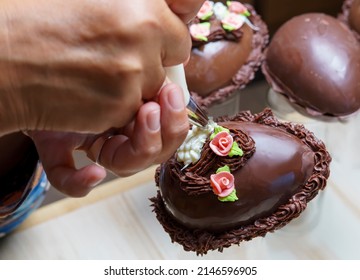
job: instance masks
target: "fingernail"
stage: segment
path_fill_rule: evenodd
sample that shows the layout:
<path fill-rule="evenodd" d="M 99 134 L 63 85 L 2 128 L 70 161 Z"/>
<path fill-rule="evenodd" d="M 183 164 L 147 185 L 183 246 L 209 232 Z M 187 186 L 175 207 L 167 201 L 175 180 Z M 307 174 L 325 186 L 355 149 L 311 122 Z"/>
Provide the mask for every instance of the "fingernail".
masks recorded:
<path fill-rule="evenodd" d="M 168 95 L 168 102 L 172 109 L 177 110 L 175 111 L 183 110 L 185 106 L 184 101 L 184 96 L 182 92 L 174 89 L 170 91 Z"/>
<path fill-rule="evenodd" d="M 147 127 L 152 131 L 156 131 L 160 129 L 160 110 L 155 110 L 151 112 L 147 115 Z"/>
<path fill-rule="evenodd" d="M 104 179 L 102 179 L 104 178 L 100 179 L 90 184 L 90 187 L 93 188 L 100 184 Z"/>

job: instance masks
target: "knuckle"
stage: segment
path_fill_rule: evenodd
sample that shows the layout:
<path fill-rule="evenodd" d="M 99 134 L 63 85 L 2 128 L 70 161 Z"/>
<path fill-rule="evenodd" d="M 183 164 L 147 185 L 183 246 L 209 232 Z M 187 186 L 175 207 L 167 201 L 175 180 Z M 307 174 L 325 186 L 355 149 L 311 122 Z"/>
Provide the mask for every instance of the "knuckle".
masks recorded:
<path fill-rule="evenodd" d="M 145 160 L 150 160 L 156 157 L 157 157 L 157 155 L 161 153 L 162 148 L 162 144 L 160 143 L 157 143 L 144 147 L 139 151 L 140 157 L 141 155 L 144 159 Z"/>

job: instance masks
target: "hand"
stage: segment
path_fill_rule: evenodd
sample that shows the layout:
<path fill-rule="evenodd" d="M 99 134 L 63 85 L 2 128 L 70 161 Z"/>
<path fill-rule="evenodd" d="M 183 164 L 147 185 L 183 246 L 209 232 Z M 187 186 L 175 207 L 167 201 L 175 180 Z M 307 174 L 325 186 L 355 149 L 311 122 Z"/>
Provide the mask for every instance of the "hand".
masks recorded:
<path fill-rule="evenodd" d="M 172 11 L 164 0 L 151 1 L 145 0 L 134 0 L 130 1 L 108 0 L 99 1 L 93 0 L 5 0 L 0 2 L 0 22 L 2 27 L 0 33 L 0 135 L 19 130 L 41 130 L 74 131 L 100 133 L 112 127 L 122 127 L 133 120 L 142 105 L 155 97 L 165 78 L 164 66 L 170 66 L 184 62 L 189 55 L 191 44 L 186 26 Z"/>
<path fill-rule="evenodd" d="M 189 128 L 186 110 L 181 89 L 177 85 L 169 83 L 161 89 L 157 102 L 149 102 L 142 105 L 133 122 L 119 129 L 112 129 L 99 135 L 74 133 L 66 133 L 43 131 L 28 131 L 30 135 L 36 144 L 42 163 L 52 185 L 67 195 L 77 197 L 85 195 L 106 176 L 106 171 L 102 166 L 120 176 L 129 176 L 152 165 L 165 161 L 173 154 L 183 141 Z M 72 154 L 74 150 L 82 150 L 88 154 L 89 158 L 98 163 L 83 167 L 82 169 L 76 170 Z"/>
<path fill-rule="evenodd" d="M 183 20 L 183 22 L 187 23 L 192 19 L 193 19 L 204 2 L 204 0 L 166 0 L 170 8 L 177 16 Z"/>

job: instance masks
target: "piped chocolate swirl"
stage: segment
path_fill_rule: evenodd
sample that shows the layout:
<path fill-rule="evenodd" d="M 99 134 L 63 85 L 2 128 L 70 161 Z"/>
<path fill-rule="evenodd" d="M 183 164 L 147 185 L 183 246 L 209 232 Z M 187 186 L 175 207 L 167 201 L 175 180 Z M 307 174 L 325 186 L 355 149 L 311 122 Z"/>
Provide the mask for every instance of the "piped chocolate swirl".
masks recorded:
<path fill-rule="evenodd" d="M 231 171 L 235 179 L 235 187 L 238 199 L 232 202 L 222 202 L 210 191 L 205 179 L 197 180 L 197 171 L 208 179 L 209 173 L 197 168 L 193 175 L 189 170 L 190 166 L 184 170 L 179 169 L 174 172 L 174 158 L 163 164 L 157 172 L 157 183 L 159 190 L 157 197 L 151 199 L 158 220 L 169 234 L 173 242 L 181 243 L 186 251 L 194 251 L 198 254 L 205 254 L 209 250 L 217 250 L 221 251 L 225 248 L 267 233 L 279 229 L 298 216 L 306 209 L 307 203 L 315 197 L 319 191 L 325 188 L 327 179 L 329 175 L 329 166 L 331 159 L 323 143 L 302 125 L 279 122 L 272 114 L 271 110 L 267 109 L 261 113 L 253 115 L 249 112 L 243 112 L 232 118 L 224 117 L 217 120 L 218 124 L 228 128 L 232 131 L 243 131 L 255 144 L 255 150 L 251 150 L 248 158 Z M 200 189 L 204 187 L 207 191 L 192 193 L 182 187 L 183 182 L 181 178 L 187 172 L 186 185 Z M 211 161 L 207 170 L 213 170 L 217 164 Z M 205 155 L 200 162 L 205 160 Z"/>
<path fill-rule="evenodd" d="M 215 173 L 217 169 L 225 165 L 229 167 L 232 173 L 234 172 L 243 166 L 255 151 L 255 143 L 251 137 L 245 132 L 238 129 L 230 129 L 231 134 L 242 150 L 244 154 L 240 157 L 219 157 L 210 149 L 210 140 L 207 140 L 203 148 L 200 159 L 194 164 L 184 168 L 183 164 L 177 161 L 175 157 L 170 159 L 167 164 L 171 170 L 171 175 L 173 179 L 179 181 L 179 185 L 182 190 L 189 195 L 198 195 L 207 193 L 212 191 L 210 184 L 210 175 Z"/>

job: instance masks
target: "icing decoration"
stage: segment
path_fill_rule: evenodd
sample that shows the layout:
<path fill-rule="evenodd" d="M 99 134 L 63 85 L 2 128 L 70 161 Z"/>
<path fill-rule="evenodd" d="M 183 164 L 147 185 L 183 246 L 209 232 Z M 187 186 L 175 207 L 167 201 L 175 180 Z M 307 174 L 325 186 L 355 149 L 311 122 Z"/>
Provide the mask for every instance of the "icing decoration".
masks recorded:
<path fill-rule="evenodd" d="M 210 1 L 205 1 L 197 14 L 197 17 L 202 20 L 207 20 L 214 14 L 213 10 L 214 2 Z"/>
<path fill-rule="evenodd" d="M 238 146 L 237 142 L 233 142 L 232 146 L 228 155 L 229 157 L 238 156 L 243 156 L 243 154 L 244 154 L 242 149 Z"/>
<path fill-rule="evenodd" d="M 216 2 L 213 7 L 213 11 L 217 19 L 221 20 L 228 14 L 228 10 L 227 6 L 220 2 Z"/>
<path fill-rule="evenodd" d="M 210 136 L 210 140 L 212 140 L 210 143 L 210 147 L 213 151 L 216 154 L 220 156 L 231 156 L 229 157 L 238 156 L 242 156 L 243 152 L 239 146 L 238 146 L 237 142 L 233 141 L 233 137 L 230 135 L 230 131 L 227 129 L 221 126 L 215 126 L 214 131 Z"/>
<path fill-rule="evenodd" d="M 233 202 L 239 199 L 237 198 L 239 197 L 237 197 L 235 189 L 227 196 L 225 197 L 218 197 L 218 200 L 222 202 Z"/>
<path fill-rule="evenodd" d="M 253 30 L 258 30 L 258 28 L 252 24 L 248 18 L 251 14 L 245 5 L 239 2 L 235 1 L 227 1 L 227 6 L 220 2 L 215 3 L 212 1 L 205 1 L 197 14 L 196 19 L 189 27 L 190 33 L 192 37 L 195 41 L 201 41 L 208 42 L 211 31 L 211 26 L 210 22 L 214 21 L 213 14 L 217 20 L 221 21 L 221 25 L 223 30 L 227 33 L 234 33 L 234 31 L 238 30 L 242 27 L 244 23 L 248 24 Z M 219 33 L 216 38 L 219 39 Z M 236 38 L 241 35 L 235 35 Z"/>
<path fill-rule="evenodd" d="M 230 32 L 241 28 L 245 21 L 243 15 L 234 13 L 228 13 L 222 20 L 222 25 L 225 30 Z"/>
<path fill-rule="evenodd" d="M 250 16 L 250 13 L 246 7 L 242 3 L 235 1 L 227 1 L 227 5 L 230 12 L 232 13 L 241 14 L 245 16 Z"/>
<path fill-rule="evenodd" d="M 207 36 L 211 35 L 210 34 L 210 26 L 211 26 L 209 22 L 204 22 L 202 23 L 192 24 L 189 28 L 190 33 L 193 38 L 198 40 L 207 42 L 208 40 Z"/>
<path fill-rule="evenodd" d="M 222 131 L 215 136 L 210 143 L 210 147 L 214 153 L 220 156 L 227 156 L 229 153 L 232 147 L 233 143 L 233 137 L 227 132 L 226 131 Z"/>
<path fill-rule="evenodd" d="M 230 172 L 230 168 L 227 166 L 223 166 L 225 167 L 219 168 L 216 172 L 216 174 L 212 174 L 210 177 L 210 183 L 214 193 L 216 194 L 221 202 L 232 202 L 238 200 L 236 193 L 234 182 L 234 177 Z"/>
<path fill-rule="evenodd" d="M 221 126 L 215 126 L 214 131 L 211 135 L 210 138 L 210 140 L 213 140 L 217 134 L 221 132 L 225 132 L 229 133 L 231 132 L 227 129 Z"/>
<path fill-rule="evenodd" d="M 190 164 L 195 163 L 199 160 L 201 155 L 202 149 L 207 139 L 211 134 L 214 130 L 217 125 L 211 119 L 205 128 L 203 128 L 194 126 L 190 129 L 186 138 L 182 145 L 178 148 L 177 153 L 177 161 L 185 164 L 184 168 Z"/>

